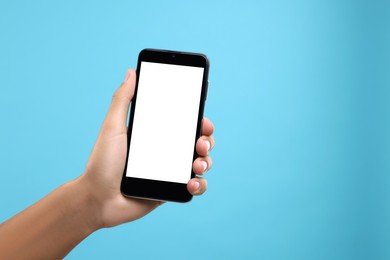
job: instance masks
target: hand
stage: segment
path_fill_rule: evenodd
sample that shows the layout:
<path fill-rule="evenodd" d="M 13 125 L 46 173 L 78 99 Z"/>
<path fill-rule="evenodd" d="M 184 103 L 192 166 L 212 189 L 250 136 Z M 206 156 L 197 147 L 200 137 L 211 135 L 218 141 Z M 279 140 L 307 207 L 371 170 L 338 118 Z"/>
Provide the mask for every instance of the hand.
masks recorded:
<path fill-rule="evenodd" d="M 128 115 L 129 106 L 134 93 L 136 75 L 134 70 L 128 70 L 124 81 L 113 96 L 111 105 L 104 121 L 98 137 L 87 164 L 84 174 L 76 180 L 92 196 L 97 212 L 98 221 L 100 227 L 110 227 L 137 219 L 147 214 L 163 203 L 162 202 L 124 197 L 120 191 L 120 185 L 126 160 L 127 146 L 127 128 L 126 124 Z M 203 119 L 202 126 L 202 135 L 197 141 L 196 146 L 196 150 L 200 157 L 195 160 L 193 164 L 193 170 L 197 175 L 202 176 L 212 165 L 212 161 L 208 154 L 215 144 L 212 135 L 214 128 L 211 122 L 207 119 Z M 199 176 L 190 180 L 187 185 L 188 191 L 194 195 L 200 195 L 204 193 L 207 188 L 207 181 Z"/>
<path fill-rule="evenodd" d="M 133 70 L 128 70 L 124 82 L 114 95 L 112 102 L 86 167 L 84 174 L 75 180 L 65 183 L 37 202 L 0 225 L 0 259 L 61 259 L 80 242 L 96 230 L 105 227 L 109 227 L 140 218 L 159 206 L 162 202 L 138 199 L 125 198 L 120 192 L 120 184 L 125 164 L 127 149 L 127 131 L 126 122 L 129 105 L 134 93 L 136 75 Z M 202 127 L 202 136 L 197 140 L 196 149 L 200 157 L 193 162 L 193 169 L 196 174 L 201 176 L 213 165 L 208 153 L 214 147 L 213 132 L 213 124 L 208 120 L 203 118 Z M 189 192 L 195 195 L 200 195 L 206 190 L 207 184 L 205 179 L 198 177 L 190 180 L 187 185 Z"/>

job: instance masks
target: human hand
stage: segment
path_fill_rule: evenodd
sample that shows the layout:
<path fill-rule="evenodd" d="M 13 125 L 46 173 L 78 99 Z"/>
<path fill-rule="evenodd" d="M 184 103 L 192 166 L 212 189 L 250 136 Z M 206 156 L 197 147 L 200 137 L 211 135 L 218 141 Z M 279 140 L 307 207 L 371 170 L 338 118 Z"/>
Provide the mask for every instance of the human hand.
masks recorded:
<path fill-rule="evenodd" d="M 87 190 L 92 199 L 96 213 L 97 222 L 99 227 L 109 227 L 134 220 L 144 216 L 157 207 L 162 204 L 162 202 L 124 197 L 120 191 L 120 185 L 126 160 L 127 148 L 127 128 L 126 124 L 130 102 L 134 94 L 136 75 L 134 70 L 128 70 L 124 81 L 113 96 L 111 105 L 102 126 L 96 142 L 89 159 L 84 174 L 74 181 L 80 186 Z M 214 128 L 210 120 L 204 118 L 202 122 L 202 135 L 197 141 L 196 146 L 196 150 L 199 156 L 193 163 L 193 170 L 197 175 L 202 176 L 212 165 L 212 161 L 208 153 L 214 147 L 214 140 L 212 135 Z M 190 180 L 187 185 L 188 191 L 194 195 L 201 195 L 207 190 L 207 181 L 199 176 Z"/>
<path fill-rule="evenodd" d="M 126 124 L 129 105 L 133 96 L 136 76 L 134 70 L 128 70 L 125 80 L 115 93 L 110 107 L 87 164 L 84 174 L 78 178 L 59 187 L 40 200 L 0 225 L 0 259 L 61 259 L 80 242 L 92 233 L 100 228 L 109 227 L 137 219 L 147 214 L 163 202 L 123 197 L 120 191 L 120 185 L 126 160 L 127 148 L 127 129 Z M 196 147 L 199 156 L 193 163 L 193 170 L 197 175 L 201 176 L 213 165 L 208 153 L 214 146 L 213 134 L 213 124 L 207 119 L 203 119 L 202 126 L 202 136 L 197 140 Z M 207 181 L 199 176 L 190 180 L 187 185 L 189 192 L 194 195 L 201 195 L 207 188 Z"/>

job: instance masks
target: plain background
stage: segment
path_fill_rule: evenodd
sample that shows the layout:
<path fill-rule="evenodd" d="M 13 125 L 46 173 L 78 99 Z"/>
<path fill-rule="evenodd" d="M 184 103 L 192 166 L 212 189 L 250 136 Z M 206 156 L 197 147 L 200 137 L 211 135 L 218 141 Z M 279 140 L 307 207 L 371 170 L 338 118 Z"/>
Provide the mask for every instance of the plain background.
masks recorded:
<path fill-rule="evenodd" d="M 127 68 L 136 66 L 137 52 L 146 47 L 201 52 L 206 53 L 211 61 L 209 94 L 205 114 L 215 122 L 217 146 L 213 152 L 214 166 L 208 175 L 209 189 L 206 194 L 185 205 L 169 203 L 139 221 L 95 232 L 68 255 L 70 259 L 390 259 L 390 30 L 389 1 L 281 1 L 0 1 L 0 221 L 4 221 L 67 181 L 77 177 L 83 170 L 114 92 L 123 80 Z"/>

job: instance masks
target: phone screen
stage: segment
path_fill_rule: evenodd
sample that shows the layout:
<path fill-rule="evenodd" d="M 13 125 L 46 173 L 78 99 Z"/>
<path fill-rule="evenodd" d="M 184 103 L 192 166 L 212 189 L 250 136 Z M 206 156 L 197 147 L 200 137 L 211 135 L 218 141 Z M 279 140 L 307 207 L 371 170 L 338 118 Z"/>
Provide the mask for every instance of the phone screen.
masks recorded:
<path fill-rule="evenodd" d="M 126 176 L 145 179 L 181 183 L 185 184 L 190 180 L 193 158 L 198 116 L 204 71 L 204 67 L 198 67 L 168 64 L 142 61 L 139 73 L 137 96 L 134 112 L 133 125 L 131 135 Z"/>

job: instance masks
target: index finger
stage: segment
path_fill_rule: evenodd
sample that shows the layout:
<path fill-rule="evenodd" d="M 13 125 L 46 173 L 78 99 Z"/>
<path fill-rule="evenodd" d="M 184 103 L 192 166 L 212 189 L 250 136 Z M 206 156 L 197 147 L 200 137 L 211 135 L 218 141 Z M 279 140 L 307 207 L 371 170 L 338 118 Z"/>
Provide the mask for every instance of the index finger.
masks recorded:
<path fill-rule="evenodd" d="M 202 123 L 202 135 L 210 136 L 212 135 L 214 131 L 214 127 L 212 122 L 207 118 L 203 118 Z"/>

